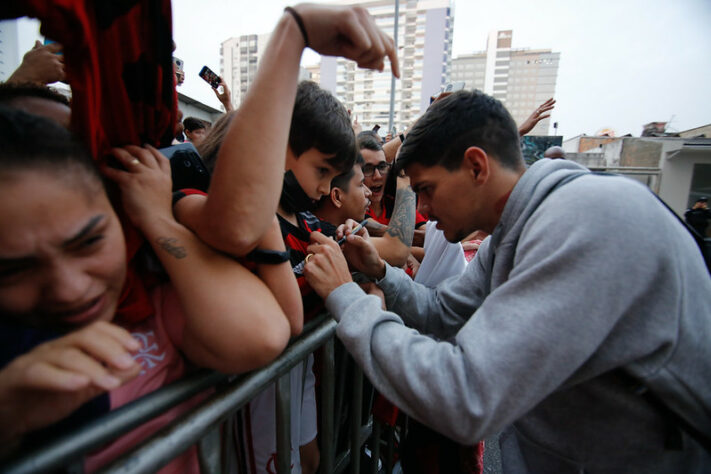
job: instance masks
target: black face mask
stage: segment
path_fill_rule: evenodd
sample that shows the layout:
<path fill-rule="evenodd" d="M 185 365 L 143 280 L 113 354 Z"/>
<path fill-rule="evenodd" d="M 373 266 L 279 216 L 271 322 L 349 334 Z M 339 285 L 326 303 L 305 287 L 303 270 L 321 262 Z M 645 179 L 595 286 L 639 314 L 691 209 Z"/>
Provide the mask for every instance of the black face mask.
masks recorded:
<path fill-rule="evenodd" d="M 305 192 L 291 170 L 284 173 L 283 186 L 280 201 L 280 205 L 286 212 L 291 213 L 307 211 L 313 212 L 317 208 L 318 202 L 310 198 Z"/>

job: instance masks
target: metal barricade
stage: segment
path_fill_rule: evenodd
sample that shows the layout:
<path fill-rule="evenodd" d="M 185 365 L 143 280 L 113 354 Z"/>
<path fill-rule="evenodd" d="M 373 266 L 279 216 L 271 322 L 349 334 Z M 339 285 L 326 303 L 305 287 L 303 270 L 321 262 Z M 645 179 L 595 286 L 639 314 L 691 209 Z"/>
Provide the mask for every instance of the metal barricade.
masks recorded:
<path fill-rule="evenodd" d="M 220 450 L 220 426 L 268 385 L 276 382 L 277 446 L 277 465 L 279 474 L 290 472 L 290 407 L 289 370 L 322 346 L 320 389 L 320 473 L 340 473 L 350 467 L 349 472 L 360 473 L 360 450 L 373 431 L 372 418 L 363 423 L 363 373 L 353 364 L 349 409 L 348 448 L 341 452 L 336 452 L 340 432 L 333 415 L 340 416 L 345 402 L 345 373 L 338 373 L 340 391 L 337 395 L 335 365 L 335 330 L 337 323 L 326 313 L 307 324 L 302 334 L 290 343 L 282 355 L 265 368 L 232 378 L 209 370 L 201 370 L 92 421 L 73 432 L 55 439 L 41 446 L 34 446 L 24 450 L 0 465 L 0 472 L 11 474 L 46 472 L 71 465 L 73 472 L 81 472 L 84 456 L 177 405 L 210 388 L 215 388 L 214 393 L 189 411 L 171 422 L 142 443 L 101 469 L 102 473 L 153 473 L 193 445 L 201 442 L 201 469 L 203 473 L 222 472 Z M 378 455 L 372 455 L 372 472 L 378 472 Z M 380 428 L 374 441 L 375 453 L 380 451 Z"/>

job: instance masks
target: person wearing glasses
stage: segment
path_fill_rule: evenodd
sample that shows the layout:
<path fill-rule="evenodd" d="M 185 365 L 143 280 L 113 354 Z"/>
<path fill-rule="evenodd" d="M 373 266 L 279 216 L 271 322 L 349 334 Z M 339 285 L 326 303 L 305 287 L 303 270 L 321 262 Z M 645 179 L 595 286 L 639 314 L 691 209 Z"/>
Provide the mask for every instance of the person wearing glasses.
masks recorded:
<path fill-rule="evenodd" d="M 362 169 L 365 180 L 365 184 L 371 191 L 370 199 L 371 203 L 365 216 L 381 226 L 367 226 L 369 232 L 374 235 L 382 235 L 393 218 L 396 200 L 394 176 L 390 184 L 388 177 L 391 165 L 387 160 L 381 144 L 370 134 L 363 132 L 358 137 L 358 146 L 365 162 Z M 414 209 L 416 230 L 428 220 Z M 416 206 L 413 192 L 412 200 L 413 206 Z"/>

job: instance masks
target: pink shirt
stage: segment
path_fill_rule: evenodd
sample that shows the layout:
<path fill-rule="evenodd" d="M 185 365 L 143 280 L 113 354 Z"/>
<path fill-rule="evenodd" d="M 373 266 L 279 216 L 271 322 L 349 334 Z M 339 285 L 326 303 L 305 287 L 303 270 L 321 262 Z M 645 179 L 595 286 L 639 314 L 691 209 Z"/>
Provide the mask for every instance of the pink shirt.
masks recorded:
<path fill-rule="evenodd" d="M 156 314 L 137 324 L 125 327 L 143 346 L 133 357 L 140 363 L 143 369 L 138 376 L 126 384 L 109 393 L 111 411 L 141 397 L 182 377 L 186 369 L 185 361 L 178 349 L 181 345 L 184 326 L 184 317 L 174 289 L 169 285 L 163 285 L 150 292 Z M 85 465 L 87 472 L 92 472 L 144 440 L 178 416 L 197 404 L 203 397 L 199 396 L 177 406 L 154 419 L 142 425 L 87 457 Z M 162 469 L 159 473 L 200 473 L 196 448 L 191 448 Z"/>

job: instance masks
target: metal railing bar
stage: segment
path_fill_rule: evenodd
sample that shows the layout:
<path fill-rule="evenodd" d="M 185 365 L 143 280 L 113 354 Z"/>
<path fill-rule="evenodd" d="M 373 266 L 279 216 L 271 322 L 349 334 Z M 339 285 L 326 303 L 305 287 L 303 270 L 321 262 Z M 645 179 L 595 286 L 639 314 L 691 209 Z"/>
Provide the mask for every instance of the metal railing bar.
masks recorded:
<path fill-rule="evenodd" d="M 380 443 L 382 424 L 376 420 L 373 425 L 373 431 L 371 449 L 371 474 L 378 474 L 379 470 L 378 467 L 378 463 L 380 455 Z"/>
<path fill-rule="evenodd" d="M 314 329 L 307 334 L 303 334 L 292 343 L 279 358 L 263 369 L 240 377 L 212 396 L 202 404 L 190 411 L 159 431 L 135 449 L 115 460 L 101 472 L 110 473 L 151 473 L 157 470 L 193 444 L 214 424 L 224 420 L 227 416 L 240 408 L 269 384 L 277 377 L 285 373 L 321 345 L 335 333 L 337 322 L 325 314 L 318 317 L 313 325 Z"/>
<path fill-rule="evenodd" d="M 340 474 L 345 471 L 349 464 L 351 456 L 350 455 L 350 449 L 347 449 L 341 454 L 337 457 L 335 465 L 334 474 Z"/>
<path fill-rule="evenodd" d="M 334 422 L 335 376 L 335 343 L 334 339 L 330 339 L 323 345 L 322 356 L 321 389 L 321 439 L 320 472 L 329 473 L 333 472 L 335 452 Z"/>
<path fill-rule="evenodd" d="M 334 415 L 336 420 L 335 427 L 335 437 L 334 444 L 336 447 L 340 446 L 341 431 L 343 415 L 343 407 L 346 389 L 345 391 L 346 375 L 351 357 L 350 356 L 342 345 L 340 345 L 340 356 L 338 362 L 338 369 L 336 373 L 338 378 L 338 382 L 335 393 L 335 408 Z"/>
<path fill-rule="evenodd" d="M 280 474 L 289 474 L 291 471 L 291 407 L 290 399 L 291 393 L 290 385 L 291 373 L 287 372 L 278 379 L 276 383 L 275 397 L 276 411 L 276 435 L 277 457 L 277 472 Z M 305 364 L 305 361 L 301 363 Z"/>
<path fill-rule="evenodd" d="M 351 396 L 351 407 L 350 432 L 351 443 L 350 448 L 352 455 L 350 466 L 350 472 L 353 474 L 360 474 L 360 448 L 361 444 L 360 435 L 360 431 L 362 419 L 363 380 L 363 373 L 361 369 L 357 364 L 353 364 L 354 368 L 353 373 L 353 382 Z"/>
<path fill-rule="evenodd" d="M 394 431 L 394 427 L 388 427 L 386 431 L 387 433 L 387 447 L 386 456 L 387 460 L 386 465 L 386 474 L 392 474 L 394 461 L 394 446 L 395 442 Z"/>
<path fill-rule="evenodd" d="M 222 424 L 214 424 L 198 442 L 198 456 L 201 474 L 219 474 L 225 471 L 222 465 Z"/>
<path fill-rule="evenodd" d="M 227 378 L 227 376 L 207 369 L 202 369 L 169 385 L 125 405 L 83 425 L 71 432 L 41 445 L 19 453 L 2 466 L 1 472 L 8 474 L 17 474 L 49 471 L 68 464 L 84 454 L 90 452 L 171 408 Z"/>

